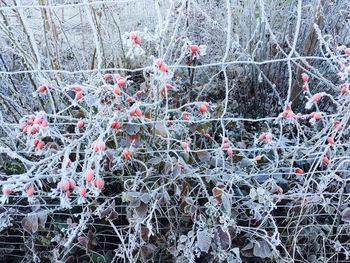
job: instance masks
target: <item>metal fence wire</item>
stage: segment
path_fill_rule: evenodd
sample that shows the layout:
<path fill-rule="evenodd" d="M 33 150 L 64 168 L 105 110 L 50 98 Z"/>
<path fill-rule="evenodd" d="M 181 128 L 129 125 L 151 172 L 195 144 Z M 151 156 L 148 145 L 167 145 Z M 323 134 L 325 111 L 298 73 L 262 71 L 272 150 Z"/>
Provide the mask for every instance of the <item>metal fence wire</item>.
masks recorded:
<path fill-rule="evenodd" d="M 349 182 L 350 54 L 350 4 L 346 1 L 304 0 L 79 0 L 1 0 L 0 5 L 0 195 L 0 262 L 285 262 L 350 262 L 350 186 Z"/>

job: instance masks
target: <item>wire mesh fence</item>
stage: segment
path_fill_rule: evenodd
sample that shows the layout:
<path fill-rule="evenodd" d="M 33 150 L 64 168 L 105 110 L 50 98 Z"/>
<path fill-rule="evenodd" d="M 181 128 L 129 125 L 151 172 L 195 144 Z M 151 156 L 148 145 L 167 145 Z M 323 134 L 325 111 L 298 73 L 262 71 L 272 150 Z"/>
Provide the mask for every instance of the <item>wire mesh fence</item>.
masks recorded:
<path fill-rule="evenodd" d="M 259 0 L 102 0 L 98 1 L 38 0 L 2 0 L 0 4 L 0 124 L 0 179 L 2 190 L 0 197 L 0 262 L 324 262 L 349 262 L 350 201 L 349 168 L 349 110 L 350 42 L 349 3 L 342 1 L 306 0 L 289 1 Z"/>

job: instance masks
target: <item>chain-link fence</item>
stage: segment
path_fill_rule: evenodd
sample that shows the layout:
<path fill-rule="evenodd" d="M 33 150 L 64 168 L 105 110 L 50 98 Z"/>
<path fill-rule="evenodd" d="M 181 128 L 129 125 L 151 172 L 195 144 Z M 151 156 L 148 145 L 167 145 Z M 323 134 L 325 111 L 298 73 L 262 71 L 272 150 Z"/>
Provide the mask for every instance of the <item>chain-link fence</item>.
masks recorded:
<path fill-rule="evenodd" d="M 350 209 L 349 205 L 349 126 L 350 26 L 349 22 L 350 6 L 346 1 L 302 0 L 289 1 L 257 0 L 107 0 L 95 1 L 21 0 L 5 1 L 0 2 L 0 124 L 0 180 L 2 189 L 0 211 L 0 262 L 330 262 L 349 262 Z"/>

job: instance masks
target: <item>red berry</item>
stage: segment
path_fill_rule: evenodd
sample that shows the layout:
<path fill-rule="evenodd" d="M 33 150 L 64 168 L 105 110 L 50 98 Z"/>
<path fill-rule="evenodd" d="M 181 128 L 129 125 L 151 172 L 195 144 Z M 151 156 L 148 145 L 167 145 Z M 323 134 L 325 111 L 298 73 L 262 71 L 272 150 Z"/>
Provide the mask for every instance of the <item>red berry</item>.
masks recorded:
<path fill-rule="evenodd" d="M 326 156 L 324 156 L 322 160 L 323 164 L 327 166 L 328 164 L 329 166 L 330 161 L 328 157 Z"/>
<path fill-rule="evenodd" d="M 37 147 L 40 151 L 41 150 L 44 148 L 45 144 L 43 141 L 39 141 L 37 145 Z"/>
<path fill-rule="evenodd" d="M 32 127 L 31 130 L 31 134 L 33 134 L 33 135 L 37 133 L 38 132 L 38 128 L 34 127 Z"/>
<path fill-rule="evenodd" d="M 111 127 L 114 129 L 119 129 L 120 127 L 120 125 L 117 121 L 113 121 L 115 122 L 112 122 Z"/>
<path fill-rule="evenodd" d="M 49 124 L 48 123 L 46 120 L 43 120 L 42 126 L 44 127 L 48 127 Z"/>
<path fill-rule="evenodd" d="M 127 161 L 131 159 L 132 155 L 132 151 L 128 149 L 124 149 L 123 152 L 124 157 Z"/>
<path fill-rule="evenodd" d="M 96 179 L 94 182 L 94 186 L 99 189 L 102 189 L 104 185 L 104 183 L 102 179 L 100 178 Z"/>
<path fill-rule="evenodd" d="M 256 156 L 255 159 L 256 161 L 260 161 L 262 158 L 262 156 L 260 155 Z"/>
<path fill-rule="evenodd" d="M 37 140 L 36 138 L 33 142 L 33 144 L 36 148 L 39 142 L 38 138 Z"/>
<path fill-rule="evenodd" d="M 349 89 L 348 91 L 348 84 L 346 83 L 347 84 L 343 84 L 341 90 L 341 94 L 345 94 L 348 93 Z"/>
<path fill-rule="evenodd" d="M 104 142 L 100 142 L 99 147 L 101 151 L 105 151 L 106 150 L 106 146 Z"/>
<path fill-rule="evenodd" d="M 111 74 L 108 74 L 108 73 L 103 76 L 103 77 L 105 81 L 107 81 L 111 79 Z"/>
<path fill-rule="evenodd" d="M 162 72 L 168 72 L 168 66 L 161 60 L 163 59 L 157 59 L 156 58 L 155 63 L 158 67 L 158 69 Z"/>
<path fill-rule="evenodd" d="M 117 85 L 120 87 L 124 87 L 125 86 L 127 81 L 126 80 L 125 78 L 121 77 L 117 79 Z"/>
<path fill-rule="evenodd" d="M 321 117 L 322 116 L 320 112 L 315 112 L 313 116 L 313 117 L 315 120 L 319 120 Z"/>
<path fill-rule="evenodd" d="M 309 77 L 306 73 L 302 73 L 301 75 L 304 82 L 308 82 L 309 81 Z"/>
<path fill-rule="evenodd" d="M 207 107 L 204 103 L 202 104 L 201 104 L 198 110 L 199 112 L 204 113 L 206 110 L 207 112 Z"/>
<path fill-rule="evenodd" d="M 224 143 L 223 146 L 224 150 L 225 149 L 229 148 L 229 143 Z"/>
<path fill-rule="evenodd" d="M 130 35 L 130 37 L 133 43 L 137 45 L 140 45 L 141 43 L 137 35 L 135 34 L 137 33 L 131 32 Z"/>
<path fill-rule="evenodd" d="M 85 173 L 85 179 L 87 182 L 91 182 L 93 180 L 94 176 L 94 171 L 92 169 L 88 169 Z"/>
<path fill-rule="evenodd" d="M 132 117 L 136 114 L 136 110 L 135 109 L 131 109 L 133 110 L 130 110 L 130 116 Z"/>
<path fill-rule="evenodd" d="M 130 102 L 128 103 L 133 102 L 134 98 L 133 100 L 133 97 L 128 97 L 127 99 L 126 97 L 126 102 Z"/>
<path fill-rule="evenodd" d="M 315 103 L 318 103 L 321 99 L 321 95 L 318 93 L 316 93 L 316 94 L 312 96 L 311 101 Z"/>
<path fill-rule="evenodd" d="M 77 92 L 75 96 L 75 100 L 78 101 L 80 101 L 83 97 L 83 93 L 81 92 Z"/>
<path fill-rule="evenodd" d="M 120 94 L 121 96 L 121 92 L 119 87 L 115 87 L 114 89 L 114 93 L 119 96 Z"/>
<path fill-rule="evenodd" d="M 2 190 L 3 194 L 7 196 L 11 194 L 13 192 L 12 188 L 8 186 L 4 186 Z"/>
<path fill-rule="evenodd" d="M 142 116 L 142 112 L 138 107 L 136 110 L 135 108 L 135 113 L 138 117 Z"/>
<path fill-rule="evenodd" d="M 267 134 L 263 133 L 257 138 L 261 141 L 262 141 L 266 139 L 266 135 Z"/>
<path fill-rule="evenodd" d="M 85 128 L 84 127 L 85 125 L 83 121 L 78 121 L 77 126 L 79 129 Z"/>
<path fill-rule="evenodd" d="M 181 142 L 180 144 L 183 149 L 185 150 L 189 149 L 189 144 L 186 142 Z"/>
<path fill-rule="evenodd" d="M 21 125 L 19 128 L 20 131 L 23 132 L 26 126 L 27 127 L 26 125 Z"/>
<path fill-rule="evenodd" d="M 34 192 L 34 188 L 33 185 L 30 185 L 26 190 L 27 196 L 30 197 L 32 196 Z"/>
<path fill-rule="evenodd" d="M 43 119 L 41 118 L 39 118 L 35 120 L 35 123 L 41 125 L 42 125 L 43 121 Z"/>
<path fill-rule="evenodd" d="M 41 86 L 37 88 L 37 92 L 40 92 L 41 93 L 46 91 L 47 89 L 47 87 L 45 86 Z"/>
<path fill-rule="evenodd" d="M 189 120 L 189 113 L 187 112 L 183 112 L 182 115 L 184 120 Z"/>
<path fill-rule="evenodd" d="M 99 146 L 98 141 L 97 143 L 96 141 L 92 143 L 92 146 L 95 152 L 98 152 L 99 150 Z"/>
<path fill-rule="evenodd" d="M 26 123 L 26 124 L 30 126 L 34 124 L 33 120 L 29 119 L 31 120 L 27 120 Z"/>
<path fill-rule="evenodd" d="M 232 149 L 229 149 L 227 152 L 228 155 L 231 156 L 233 155 L 233 153 Z"/>
<path fill-rule="evenodd" d="M 68 180 L 69 184 L 69 189 L 74 189 L 76 186 L 76 182 L 72 179 L 70 179 Z"/>
<path fill-rule="evenodd" d="M 61 184 L 61 190 L 65 191 L 66 193 L 70 188 L 70 182 L 67 180 L 65 181 Z"/>
<path fill-rule="evenodd" d="M 295 168 L 294 171 L 295 173 L 300 174 L 304 174 L 304 171 L 300 168 Z"/>
<path fill-rule="evenodd" d="M 72 87 L 72 91 L 73 90 L 76 92 L 81 92 L 82 91 L 81 87 L 77 86 L 73 86 L 75 87 Z"/>
<path fill-rule="evenodd" d="M 328 144 L 334 144 L 334 142 L 335 142 L 333 137 L 328 137 L 327 140 Z"/>
<path fill-rule="evenodd" d="M 344 51 L 344 52 L 346 55 L 350 55 L 350 48 L 346 48 Z"/>
<path fill-rule="evenodd" d="M 198 45 L 190 45 L 190 47 L 192 54 L 197 54 L 199 50 L 199 49 Z"/>
<path fill-rule="evenodd" d="M 86 188 L 83 186 L 80 191 L 80 196 L 85 197 L 86 196 L 86 192 L 87 192 Z"/>

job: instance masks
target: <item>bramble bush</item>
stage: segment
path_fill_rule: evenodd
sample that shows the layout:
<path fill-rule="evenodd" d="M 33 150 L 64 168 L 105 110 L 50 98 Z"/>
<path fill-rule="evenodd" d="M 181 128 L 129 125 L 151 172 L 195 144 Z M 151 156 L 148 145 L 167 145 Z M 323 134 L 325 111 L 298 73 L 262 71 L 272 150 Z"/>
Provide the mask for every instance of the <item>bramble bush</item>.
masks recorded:
<path fill-rule="evenodd" d="M 0 7 L 1 16 L 0 29 L 3 45 L 1 81 L 5 85 L 0 90 L 1 105 L 0 176 L 2 191 L 0 198 L 0 259 L 5 262 L 274 262 L 348 262 L 350 254 L 349 239 L 350 232 L 349 181 L 350 55 L 349 38 L 342 38 L 346 29 L 336 27 L 332 15 L 335 10 L 350 10 L 346 3 L 326 3 L 322 1 L 245 1 L 148 1 L 154 4 L 156 20 L 143 29 L 135 25 L 129 31 L 121 31 L 122 11 L 134 2 L 109 1 L 55 4 L 48 5 L 45 0 L 26 7 L 17 0 L 11 7 L 5 3 Z M 67 30 L 73 26 L 58 14 L 57 8 L 78 8 L 77 14 L 86 18 L 77 32 L 83 32 L 85 23 L 91 26 L 91 35 L 81 35 Z M 289 9 L 292 14 L 285 35 L 279 30 L 285 22 L 280 11 Z M 39 16 L 42 24 L 35 24 L 35 15 Z"/>

